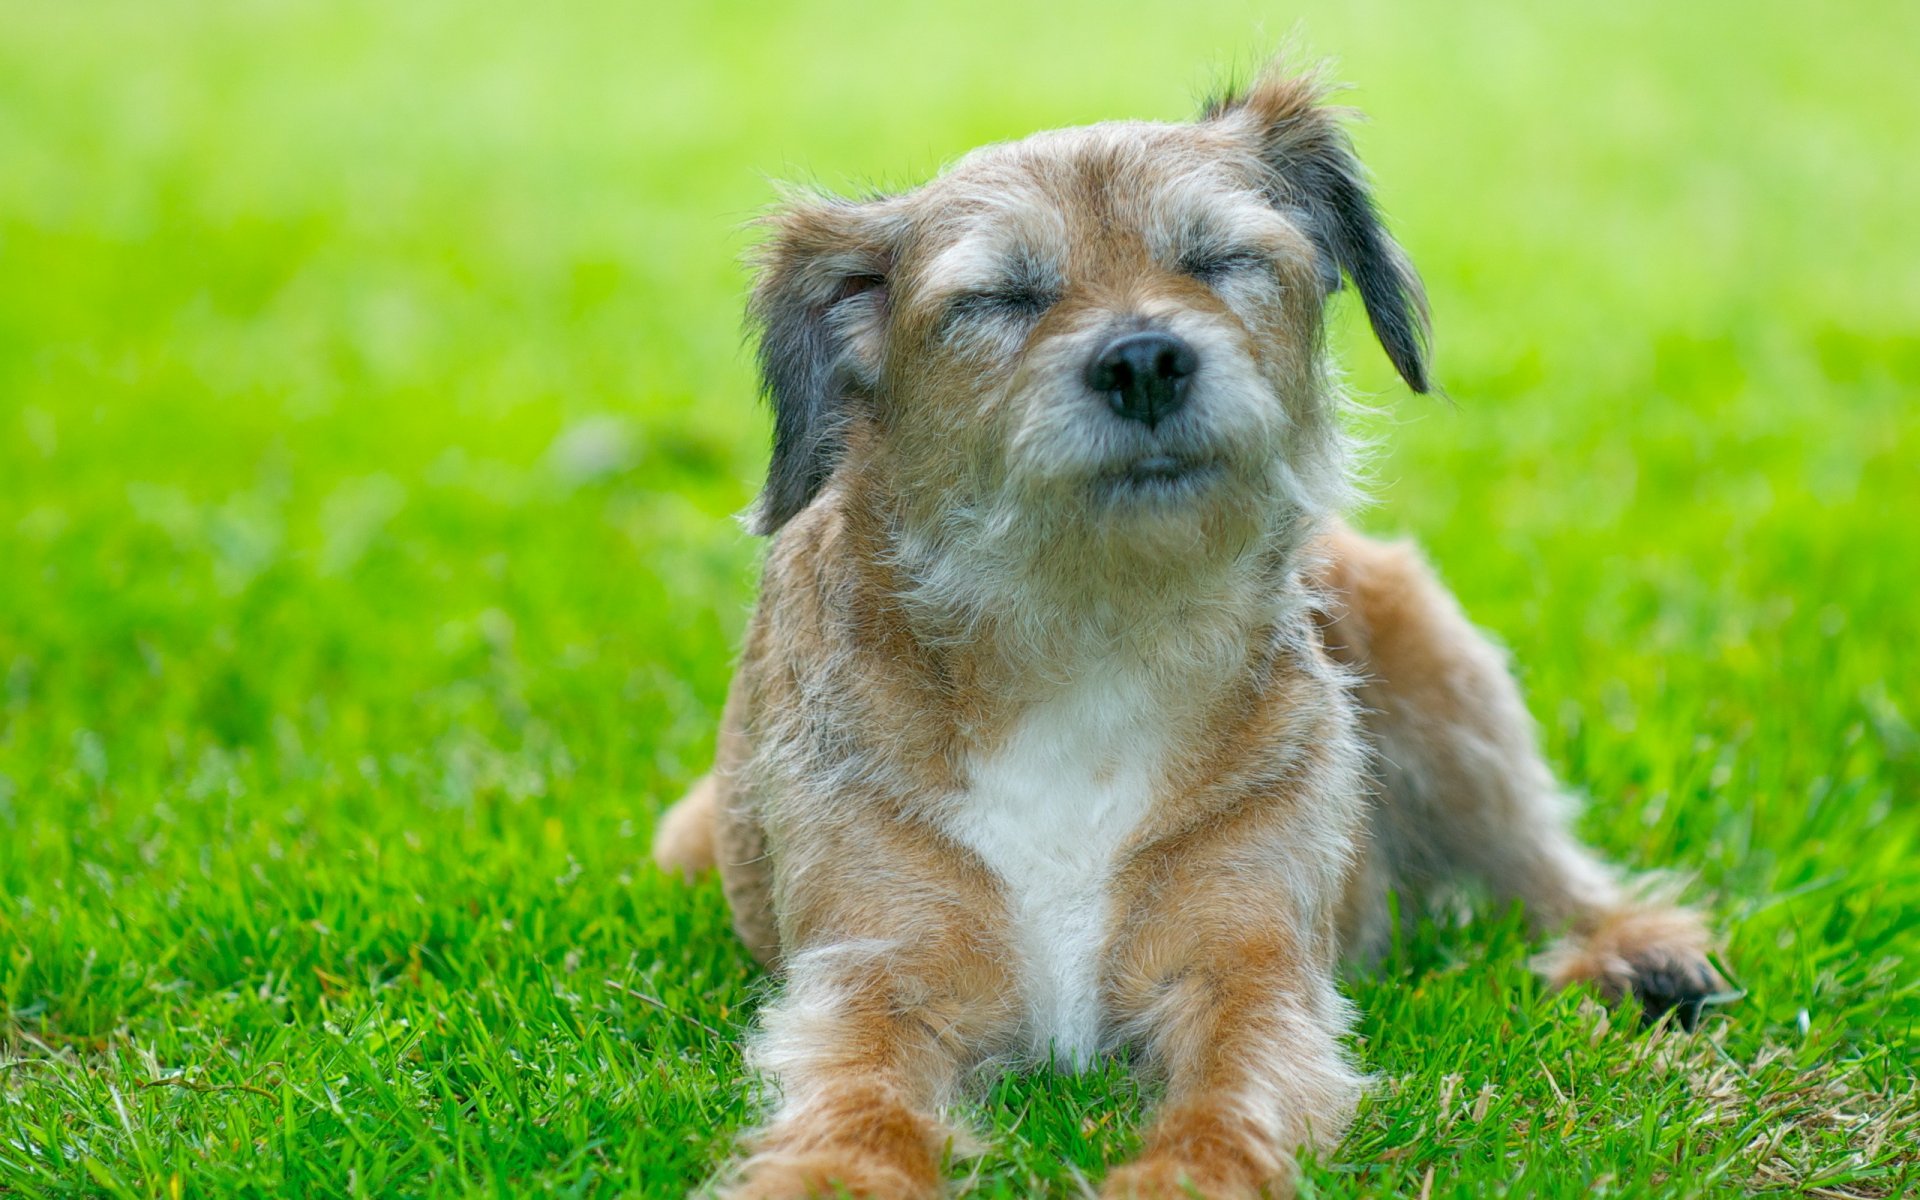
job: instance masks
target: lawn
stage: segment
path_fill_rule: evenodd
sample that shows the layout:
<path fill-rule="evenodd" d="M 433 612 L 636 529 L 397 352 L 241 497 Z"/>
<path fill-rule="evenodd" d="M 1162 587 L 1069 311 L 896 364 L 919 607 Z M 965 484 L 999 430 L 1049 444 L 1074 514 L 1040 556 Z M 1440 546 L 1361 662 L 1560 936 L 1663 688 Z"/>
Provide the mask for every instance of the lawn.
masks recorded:
<path fill-rule="evenodd" d="M 758 551 L 732 520 L 755 486 L 767 435 L 739 334 L 746 224 L 783 177 L 846 187 L 908 185 L 976 142 L 1110 116 L 1183 117 L 1210 82 L 1286 37 L 1340 60 L 1383 200 L 1432 291 L 1441 400 L 1406 395 L 1348 310 L 1338 338 L 1378 452 L 1366 528 L 1418 536 L 1474 615 L 1513 648 L 1552 760 L 1589 804 L 1581 829 L 1624 863 L 1678 868 L 1726 934 L 1724 961 L 1747 993 L 1691 1037 L 1637 1035 L 1578 995 L 1542 995 L 1516 915 L 1485 910 L 1408 923 L 1387 966 L 1348 989 L 1363 1013 L 1355 1048 L 1378 1080 L 1350 1138 L 1307 1169 L 1311 1195 L 1900 1195 L 1920 1188 L 1920 341 L 1920 7 L 1904 0 L 1599 5 L 1025 2 L 803 8 L 758 4 L 70 3 L 0 2 L 0 1195 L 681 1195 L 704 1178 L 755 1112 L 738 1045 L 769 985 L 732 939 L 716 885 L 687 890 L 648 864 L 653 820 L 706 763 Z M 1118 1066 L 1085 1078 L 1015 1077 L 984 1088 L 968 1113 L 987 1149 L 953 1168 L 970 1197 L 1075 1196 L 1136 1142 L 1144 1097 Z"/>

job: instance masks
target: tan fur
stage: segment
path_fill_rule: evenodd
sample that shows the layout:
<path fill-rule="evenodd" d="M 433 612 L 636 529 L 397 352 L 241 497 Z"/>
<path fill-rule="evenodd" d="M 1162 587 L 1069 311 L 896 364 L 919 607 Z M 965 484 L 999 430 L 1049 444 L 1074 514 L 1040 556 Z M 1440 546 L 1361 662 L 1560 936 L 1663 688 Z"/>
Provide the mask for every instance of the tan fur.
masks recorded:
<path fill-rule="evenodd" d="M 686 797 L 663 814 L 654 834 L 653 857 L 662 870 L 679 871 L 688 882 L 717 865 L 716 846 L 718 795 L 713 777 L 709 775 L 698 781 Z"/>
<path fill-rule="evenodd" d="M 1052 1038 L 1135 1047 L 1168 1088 L 1138 1160 L 1109 1176 L 1107 1195 L 1245 1197 L 1290 1193 L 1298 1148 L 1340 1139 L 1363 1085 L 1341 1044 L 1351 1016 L 1334 983 L 1339 964 L 1378 951 L 1389 889 L 1420 896 L 1458 877 L 1479 878 L 1569 940 L 1543 966 L 1556 983 L 1591 980 L 1612 1000 L 1659 979 L 1689 996 L 1716 984 L 1697 917 L 1630 894 L 1576 841 L 1506 666 L 1409 549 L 1366 540 L 1337 523 L 1348 472 L 1320 338 L 1324 285 L 1348 273 L 1402 375 L 1424 389 L 1419 284 L 1373 217 L 1356 165 L 1313 83 L 1274 75 L 1192 126 L 1100 125 L 979 151 L 918 192 L 859 203 L 801 199 L 775 218 L 754 303 L 779 436 L 757 524 L 775 534 L 710 776 L 662 820 L 654 850 L 660 865 L 690 873 L 718 865 L 742 939 L 786 978 L 751 1052 L 780 1102 L 724 1185 L 734 1197 L 934 1196 L 942 1158 L 963 1135 L 938 1115 L 978 1067 L 1036 1059 Z M 1126 426 L 1083 381 L 1088 360 L 1116 334 L 1160 330 L 1195 346 L 1200 367 L 1167 429 Z M 1129 464 L 1160 450 L 1181 456 L 1178 482 L 1158 491 L 1132 481 Z M 1075 738 L 1110 749 L 1089 767 Z"/>

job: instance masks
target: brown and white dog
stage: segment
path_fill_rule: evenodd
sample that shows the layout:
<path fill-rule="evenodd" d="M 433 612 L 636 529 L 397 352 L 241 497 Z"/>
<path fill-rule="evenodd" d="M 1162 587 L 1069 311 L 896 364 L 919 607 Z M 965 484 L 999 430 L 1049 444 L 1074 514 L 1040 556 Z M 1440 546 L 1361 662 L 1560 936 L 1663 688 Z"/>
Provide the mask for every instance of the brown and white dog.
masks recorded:
<path fill-rule="evenodd" d="M 1323 306 L 1345 275 L 1391 360 L 1414 391 L 1428 390 L 1419 280 L 1382 226 L 1347 138 L 1314 81 L 1272 72 L 1189 124 L 1111 123 L 981 148 L 917 191 L 869 199 L 800 198 L 774 216 L 752 304 L 776 427 L 772 466 L 752 524 L 772 538 L 758 607 L 724 714 L 715 771 L 662 820 L 656 858 L 687 873 L 718 865 L 740 936 L 786 979 L 753 1046 L 780 1104 L 727 1185 L 735 1197 L 934 1196 L 951 1138 L 941 1107 L 982 1064 L 1079 1063 L 1128 1046 L 1165 1076 L 1167 1094 L 1138 1159 L 1107 1178 L 1109 1196 L 1288 1194 L 1298 1147 L 1340 1138 L 1363 1085 L 1341 1044 L 1351 1019 L 1335 971 L 1381 950 L 1389 898 L 1473 877 L 1564 940 L 1542 960 L 1545 974 L 1688 1019 L 1721 983 L 1699 918 L 1630 889 L 1578 842 L 1506 665 L 1410 549 L 1364 539 L 1338 522 L 1351 474 L 1323 339 Z"/>

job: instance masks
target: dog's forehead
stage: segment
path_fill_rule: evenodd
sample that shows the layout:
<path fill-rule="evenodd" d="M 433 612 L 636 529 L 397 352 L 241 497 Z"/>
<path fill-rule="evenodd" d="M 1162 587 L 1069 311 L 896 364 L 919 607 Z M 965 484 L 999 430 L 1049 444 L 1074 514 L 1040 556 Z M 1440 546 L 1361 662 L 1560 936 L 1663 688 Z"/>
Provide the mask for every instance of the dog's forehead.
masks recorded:
<path fill-rule="evenodd" d="M 1092 240 L 1134 237 L 1150 242 L 1166 241 L 1188 228 L 1223 228 L 1271 217 L 1271 208 L 1262 202 L 1253 178 L 1253 160 L 1237 143 L 1201 126 L 1117 122 L 1039 132 L 1021 140 L 982 147 L 966 155 L 914 196 L 927 251 L 950 266 L 985 263 L 995 252 L 1013 252 L 1044 257 Z"/>
<path fill-rule="evenodd" d="M 1218 158 L 1231 143 L 1202 126 L 1141 121 L 1113 121 L 1089 125 L 1039 131 L 1024 138 L 981 146 L 964 155 L 944 172 L 941 178 L 959 181 L 976 174 L 1023 170 L 1037 176 L 1069 176 L 1076 172 L 1098 174 L 1118 168 L 1146 169 L 1192 165 Z"/>

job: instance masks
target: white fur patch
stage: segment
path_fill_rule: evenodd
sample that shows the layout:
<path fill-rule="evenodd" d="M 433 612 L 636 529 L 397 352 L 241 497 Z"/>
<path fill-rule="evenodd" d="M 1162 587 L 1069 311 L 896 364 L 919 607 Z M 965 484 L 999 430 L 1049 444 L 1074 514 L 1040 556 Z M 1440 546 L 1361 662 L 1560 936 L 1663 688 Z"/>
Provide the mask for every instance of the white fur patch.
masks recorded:
<path fill-rule="evenodd" d="M 1062 1069 L 1086 1066 L 1103 1047 L 1099 967 L 1110 928 L 1110 885 L 1117 852 L 1148 815 L 1165 751 L 1164 714 L 1147 672 L 1107 666 L 1086 671 L 1055 695 L 1028 710 L 998 750 L 971 763 L 971 786 L 945 815 L 945 832 L 976 852 L 1003 883 L 1013 923 L 1013 940 L 1021 956 L 1028 1049 L 1039 1059 L 1051 1054 Z"/>

